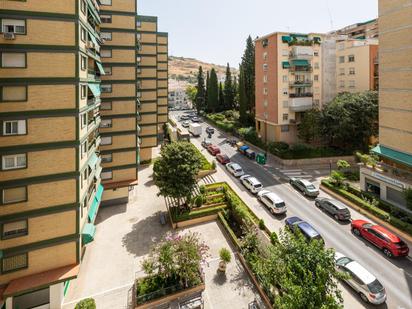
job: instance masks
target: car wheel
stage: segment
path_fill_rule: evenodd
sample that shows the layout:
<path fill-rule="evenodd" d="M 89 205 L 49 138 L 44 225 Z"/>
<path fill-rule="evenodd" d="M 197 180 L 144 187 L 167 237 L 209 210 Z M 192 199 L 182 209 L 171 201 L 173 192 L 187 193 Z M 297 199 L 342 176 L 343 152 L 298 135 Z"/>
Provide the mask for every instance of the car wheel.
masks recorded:
<path fill-rule="evenodd" d="M 303 194 L 306 198 L 307 193 L 306 195 L 306 191 L 303 191 Z"/>
<path fill-rule="evenodd" d="M 336 213 L 334 216 L 335 220 L 339 221 L 339 217 Z"/>
<path fill-rule="evenodd" d="M 360 231 L 358 229 L 354 228 L 353 230 L 352 228 L 352 232 L 357 236 L 360 237 L 361 235 Z"/>
<path fill-rule="evenodd" d="M 362 293 L 359 293 L 360 297 L 362 300 L 363 301 L 366 303 L 369 303 L 369 301 L 367 297 Z"/>
<path fill-rule="evenodd" d="M 384 247 L 383 252 L 386 256 L 390 258 L 394 256 L 393 255 L 391 251 L 389 249 L 385 248 Z"/>
<path fill-rule="evenodd" d="M 320 208 L 320 203 L 316 201 L 315 204 L 316 207 Z"/>

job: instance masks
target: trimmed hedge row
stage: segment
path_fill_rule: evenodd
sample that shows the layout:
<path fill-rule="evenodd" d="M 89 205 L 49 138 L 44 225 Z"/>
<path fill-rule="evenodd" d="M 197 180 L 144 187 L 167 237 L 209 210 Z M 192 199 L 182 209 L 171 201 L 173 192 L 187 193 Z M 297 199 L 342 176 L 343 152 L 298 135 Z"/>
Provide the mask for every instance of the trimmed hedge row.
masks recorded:
<path fill-rule="evenodd" d="M 233 243 L 237 248 L 239 250 L 241 249 L 241 245 L 239 240 L 229 225 L 227 221 L 221 212 L 218 213 L 218 218 L 220 222 L 221 222 L 228 234 L 230 238 Z"/>
<path fill-rule="evenodd" d="M 342 188 L 338 188 L 333 185 L 327 180 L 322 180 L 322 184 L 329 189 L 345 198 L 360 207 L 364 209 L 373 215 L 389 223 L 395 227 L 396 227 L 412 236 L 412 224 L 407 223 L 396 217 L 384 210 L 372 205 L 366 201 L 354 194 Z"/>

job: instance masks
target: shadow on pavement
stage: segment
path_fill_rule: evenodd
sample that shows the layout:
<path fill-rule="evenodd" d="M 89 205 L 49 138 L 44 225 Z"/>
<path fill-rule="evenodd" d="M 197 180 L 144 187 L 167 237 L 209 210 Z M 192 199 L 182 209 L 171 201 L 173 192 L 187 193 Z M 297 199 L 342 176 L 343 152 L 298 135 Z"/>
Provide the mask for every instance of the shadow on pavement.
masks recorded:
<path fill-rule="evenodd" d="M 101 207 L 97 215 L 95 224 L 97 225 L 103 222 L 113 216 L 121 214 L 126 213 L 127 209 L 127 204 L 122 204 L 118 205 L 119 204 L 115 205 Z"/>
<path fill-rule="evenodd" d="M 359 302 L 357 303 L 358 307 L 356 308 L 363 307 L 361 308 L 376 309 L 386 309 L 388 308 L 388 304 L 387 306 L 386 302 L 380 305 L 375 305 L 368 303 L 363 302 L 360 297 L 358 293 L 354 290 L 345 282 L 341 282 L 341 286 L 354 298 L 352 299 L 355 299 Z M 349 308 L 349 306 L 345 306 L 345 308 Z"/>

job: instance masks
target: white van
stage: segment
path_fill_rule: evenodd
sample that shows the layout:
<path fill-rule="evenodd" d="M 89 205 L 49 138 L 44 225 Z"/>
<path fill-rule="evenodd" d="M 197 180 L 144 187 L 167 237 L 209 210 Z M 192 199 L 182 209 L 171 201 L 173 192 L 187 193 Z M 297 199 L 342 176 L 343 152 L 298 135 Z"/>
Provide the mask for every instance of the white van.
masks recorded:
<path fill-rule="evenodd" d="M 259 192 L 258 192 L 257 196 L 259 201 L 260 201 L 270 210 L 272 214 L 281 214 L 286 213 L 287 209 L 285 203 L 279 196 L 272 192 L 267 190 L 263 190 Z"/>

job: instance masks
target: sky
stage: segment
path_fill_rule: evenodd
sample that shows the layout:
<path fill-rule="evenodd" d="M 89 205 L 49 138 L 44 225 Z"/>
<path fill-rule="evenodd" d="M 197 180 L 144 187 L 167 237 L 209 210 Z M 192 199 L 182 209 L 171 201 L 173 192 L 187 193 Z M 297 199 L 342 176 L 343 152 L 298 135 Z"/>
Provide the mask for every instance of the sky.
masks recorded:
<path fill-rule="evenodd" d="M 237 67 L 241 59 L 245 46 L 246 39 L 250 34 L 253 38 L 277 31 L 308 33 L 306 32 L 316 32 L 325 33 L 355 23 L 366 21 L 378 17 L 378 0 L 226 0 L 138 0 L 138 15 L 149 15 L 158 16 L 158 31 L 169 33 L 169 55 L 191 57 L 207 62 L 224 65 L 229 62 L 232 67 Z"/>

